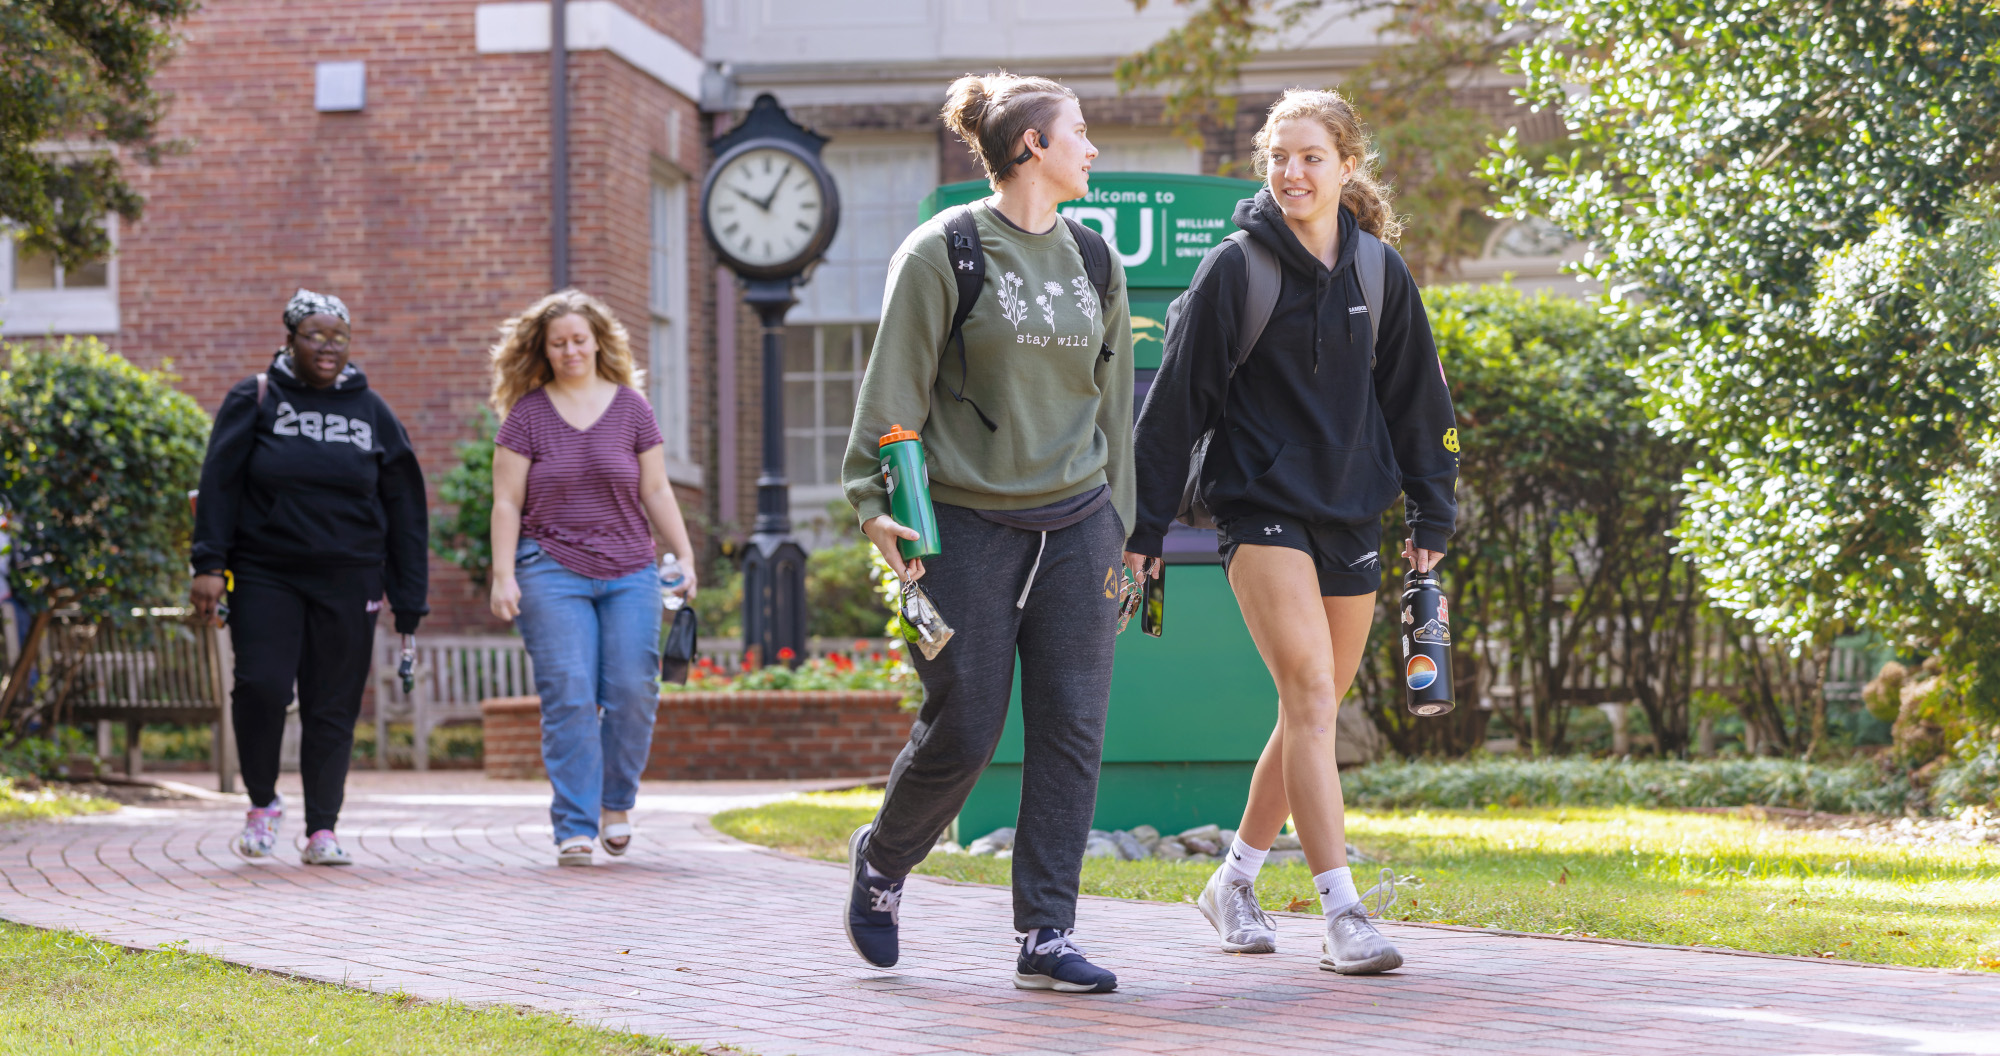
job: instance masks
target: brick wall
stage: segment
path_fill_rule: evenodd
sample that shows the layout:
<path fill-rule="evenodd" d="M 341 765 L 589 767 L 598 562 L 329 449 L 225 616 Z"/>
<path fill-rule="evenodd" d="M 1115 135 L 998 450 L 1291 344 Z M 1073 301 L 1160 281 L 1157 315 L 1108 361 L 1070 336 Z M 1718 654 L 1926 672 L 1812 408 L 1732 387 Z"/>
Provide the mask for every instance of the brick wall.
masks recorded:
<path fill-rule="evenodd" d="M 162 134 L 186 147 L 155 168 L 131 167 L 148 207 L 144 220 L 121 231 L 119 351 L 149 367 L 171 360 L 183 388 L 212 412 L 231 383 L 262 368 L 285 337 L 279 314 L 299 285 L 340 295 L 354 312 L 354 358 L 406 425 L 434 490 L 490 388 L 486 353 L 499 322 L 549 288 L 548 55 L 476 53 L 472 0 L 356 0 L 334 5 L 236 0 L 206 6 L 185 26 L 185 43 L 155 82 L 171 103 Z M 702 121 L 693 104 L 605 52 L 571 54 L 572 280 L 606 297 L 631 328 L 642 364 L 649 350 L 647 296 L 650 178 L 656 164 L 698 173 L 705 164 Z M 497 630 L 465 575 L 433 561 L 430 629 Z M 367 61 L 367 104 L 362 112 L 321 114 L 312 109 L 314 63 L 354 59 Z M 698 0 L 651 0 L 626 6 L 691 49 L 700 47 Z M 690 264 L 690 351 L 701 393 L 710 292 L 703 248 Z M 696 421 L 697 458 L 710 430 Z M 683 505 L 698 509 L 705 496 L 683 492 Z M 695 399 L 696 416 L 712 411 L 709 400 Z"/>
<path fill-rule="evenodd" d="M 896 692 L 676 692 L 661 696 L 645 778 L 653 780 L 779 780 L 884 776 L 909 736 L 912 716 L 902 710 Z M 539 698 L 521 697 L 483 701 L 485 770 L 490 777 L 504 778 L 542 776 Z"/>

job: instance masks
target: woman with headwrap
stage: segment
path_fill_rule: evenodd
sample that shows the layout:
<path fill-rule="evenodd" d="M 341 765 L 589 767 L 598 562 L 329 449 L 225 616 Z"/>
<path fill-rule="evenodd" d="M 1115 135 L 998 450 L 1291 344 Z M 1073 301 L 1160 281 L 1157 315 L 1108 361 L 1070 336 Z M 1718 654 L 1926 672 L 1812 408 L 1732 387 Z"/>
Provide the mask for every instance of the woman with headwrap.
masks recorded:
<path fill-rule="evenodd" d="M 286 713 L 296 684 L 302 731 L 299 766 L 305 801 L 305 865 L 351 865 L 333 832 L 343 799 L 348 763 L 385 586 L 399 633 L 412 635 L 427 610 L 427 518 L 423 477 L 403 426 L 349 358 L 350 327 L 347 308 L 338 298 L 300 290 L 285 308 L 288 341 L 266 371 L 235 384 L 217 412 L 202 471 L 192 553 L 191 603 L 199 616 L 213 618 L 224 599 L 234 652 L 233 722 L 241 770 L 252 807 L 232 850 L 246 858 L 268 858 L 276 849 L 285 805 L 275 788 Z"/>

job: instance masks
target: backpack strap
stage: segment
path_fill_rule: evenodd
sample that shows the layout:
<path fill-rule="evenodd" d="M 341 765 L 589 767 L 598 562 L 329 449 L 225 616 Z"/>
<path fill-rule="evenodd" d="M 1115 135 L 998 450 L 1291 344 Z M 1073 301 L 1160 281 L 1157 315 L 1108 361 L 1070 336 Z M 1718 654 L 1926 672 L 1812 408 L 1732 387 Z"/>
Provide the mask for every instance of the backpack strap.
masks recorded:
<path fill-rule="evenodd" d="M 983 290 L 986 268 L 982 245 L 978 233 L 972 205 L 961 205 L 946 211 L 943 215 L 944 236 L 957 290 L 957 304 L 946 340 L 946 348 L 956 343 L 961 367 L 961 378 L 958 388 L 953 390 L 947 381 L 947 390 L 956 401 L 970 405 L 989 431 L 997 431 L 997 425 L 976 404 L 964 395 L 969 369 L 962 329 Z"/>
<path fill-rule="evenodd" d="M 1378 237 L 1365 231 L 1358 231 L 1355 265 L 1362 290 L 1370 324 L 1370 370 L 1374 369 L 1376 361 L 1376 343 L 1379 338 L 1379 322 L 1384 294 L 1386 247 Z"/>
<path fill-rule="evenodd" d="M 1281 266 L 1273 252 L 1251 236 L 1249 232 L 1241 229 L 1227 236 L 1225 241 L 1235 242 L 1244 256 L 1247 280 L 1246 294 L 1242 313 L 1239 317 L 1237 349 L 1230 365 L 1230 375 L 1234 373 L 1248 357 L 1275 310 L 1282 284 Z"/>
<path fill-rule="evenodd" d="M 1060 217 L 1069 228 L 1086 269 L 1086 274 L 1097 295 L 1101 318 L 1105 318 L 1111 270 L 1109 246 L 1098 232 L 1067 215 Z M 1114 354 L 1107 341 L 1110 335 L 1107 330 L 1099 353 L 1101 361 L 1109 361 Z"/>

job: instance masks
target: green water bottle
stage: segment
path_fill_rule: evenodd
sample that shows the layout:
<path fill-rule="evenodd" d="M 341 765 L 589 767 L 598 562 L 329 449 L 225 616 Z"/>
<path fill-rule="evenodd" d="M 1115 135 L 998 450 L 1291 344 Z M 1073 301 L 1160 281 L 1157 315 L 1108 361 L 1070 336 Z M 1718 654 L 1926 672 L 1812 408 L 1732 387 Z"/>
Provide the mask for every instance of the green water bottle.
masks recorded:
<path fill-rule="evenodd" d="M 941 553 L 941 543 L 928 486 L 928 472 L 919 435 L 896 424 L 879 442 L 880 464 L 893 518 L 898 523 L 919 532 L 917 540 L 899 539 L 899 551 L 905 560 L 930 558 Z"/>

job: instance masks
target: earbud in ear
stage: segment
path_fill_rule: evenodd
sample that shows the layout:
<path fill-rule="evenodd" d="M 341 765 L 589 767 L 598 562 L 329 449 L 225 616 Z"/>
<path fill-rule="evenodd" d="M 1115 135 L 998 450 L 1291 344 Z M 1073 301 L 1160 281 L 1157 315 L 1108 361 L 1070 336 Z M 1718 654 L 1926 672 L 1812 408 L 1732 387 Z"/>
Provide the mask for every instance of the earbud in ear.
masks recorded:
<path fill-rule="evenodd" d="M 1044 133 L 1038 133 L 1039 144 L 1043 149 L 1047 149 L 1049 146 L 1049 141 L 1047 135 Z"/>

